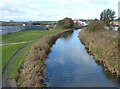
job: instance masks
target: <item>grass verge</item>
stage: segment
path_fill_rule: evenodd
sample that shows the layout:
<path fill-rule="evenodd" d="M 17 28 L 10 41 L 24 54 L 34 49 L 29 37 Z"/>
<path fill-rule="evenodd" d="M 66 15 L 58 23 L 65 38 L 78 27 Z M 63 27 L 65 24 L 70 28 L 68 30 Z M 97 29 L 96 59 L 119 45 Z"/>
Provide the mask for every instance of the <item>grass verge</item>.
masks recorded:
<path fill-rule="evenodd" d="M 58 30 L 50 30 L 52 31 L 48 30 L 50 31 L 43 30 L 45 31 L 40 30 L 36 30 L 32 31 L 31 32 L 27 31 L 29 33 L 26 33 L 26 35 L 28 35 L 30 36 L 23 37 L 22 36 L 24 35 L 20 36 L 18 34 L 19 34 L 20 34 L 23 32 L 19 32 L 15 34 L 14 32 L 13 35 L 13 36 L 18 36 L 19 39 L 21 38 L 24 39 L 20 41 L 22 41 L 25 40 L 23 41 L 29 40 L 27 41 L 31 40 L 35 40 L 33 42 L 28 44 L 20 53 L 14 60 L 8 70 L 7 77 L 8 78 L 14 78 L 18 76 L 19 72 L 20 71 L 18 71 L 26 55 L 32 46 L 36 41 L 39 41 L 37 40 L 49 34 L 57 33 L 58 32 L 62 32 L 66 30 L 62 30 L 60 29 Z M 16 38 L 14 37 L 15 38 L 12 37 L 11 36 L 9 41 L 7 40 L 3 42 L 8 42 L 6 41 L 11 42 L 15 42 L 16 41 L 17 43 L 18 40 L 15 40 L 17 37 Z M 34 33 L 34 37 L 32 34 L 32 38 L 31 35 L 33 32 Z M 10 40 L 14 39 L 13 41 Z M 25 33 L 23 33 L 23 34 L 25 35 Z M 27 37 L 31 37 L 29 38 Z"/>
<path fill-rule="evenodd" d="M 23 60 L 24 60 L 24 58 L 26 55 L 28 51 L 32 45 L 34 43 L 31 43 L 26 46 L 25 47 L 19 54 L 19 55 L 16 56 L 16 57 L 9 68 L 7 74 L 7 80 L 9 78 L 13 78 L 17 76 L 19 72 L 18 73 L 18 69 L 19 69 L 21 65 Z"/>
<path fill-rule="evenodd" d="M 2 61 L 2 70 L 3 70 L 5 66 L 9 61 L 11 58 L 15 53 L 15 52 L 25 45 L 26 44 L 20 44 L 14 45 L 16 44 L 10 44 L 12 45 L 8 45 L 0 46 L 1 48 L 2 46 L 2 59 L 1 57 Z"/>
<path fill-rule="evenodd" d="M 21 31 L 13 33 L 5 34 L 7 35 L 2 35 L 2 42 L 3 44 L 12 43 L 20 42 L 27 41 L 35 40 L 45 35 L 52 33 L 62 31 L 60 30 L 24 30 L 26 31 Z"/>
<path fill-rule="evenodd" d="M 29 51 L 25 57 L 21 67 L 19 70 L 19 77 L 18 75 L 17 82 L 18 86 L 23 87 L 39 87 L 43 86 L 43 82 L 42 82 L 44 77 L 43 76 L 45 70 L 44 67 L 45 63 L 44 65 L 44 59 L 48 57 L 47 56 L 50 51 L 51 46 L 52 46 L 57 39 L 58 38 L 63 34 L 61 33 L 55 33 L 57 34 L 53 34 L 46 36 L 43 38 L 34 43 L 32 47 L 31 47 Z"/>
<path fill-rule="evenodd" d="M 2 74 L 2 46 L 0 46 L 0 78 Z"/>

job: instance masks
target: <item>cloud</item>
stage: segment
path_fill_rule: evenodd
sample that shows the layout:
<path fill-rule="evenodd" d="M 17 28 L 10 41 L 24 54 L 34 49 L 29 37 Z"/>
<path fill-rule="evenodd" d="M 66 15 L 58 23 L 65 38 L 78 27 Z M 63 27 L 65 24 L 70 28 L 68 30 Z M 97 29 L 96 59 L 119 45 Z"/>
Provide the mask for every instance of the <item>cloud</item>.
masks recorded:
<path fill-rule="evenodd" d="M 52 0 L 53 1 L 52 2 L 67 3 L 71 3 L 75 2 L 80 3 L 85 3 L 89 2 L 90 3 L 97 2 L 101 3 L 99 2 L 113 2 L 117 1 L 118 3 L 118 0 Z M 52 1 L 51 0 L 50 0 L 46 0 L 48 1 Z"/>
<path fill-rule="evenodd" d="M 33 5 L 29 4 L 25 6 L 28 8 L 35 9 L 37 10 L 40 10 L 41 7 L 37 5 Z"/>
<path fill-rule="evenodd" d="M 105 9 L 109 8 L 113 10 L 118 14 L 117 9 L 118 0 L 2 0 L 0 4 L 0 10 L 1 8 L 0 14 L 1 12 L 4 17 L 3 20 L 12 19 L 13 17 L 14 21 L 16 19 L 20 19 L 21 16 L 22 20 L 26 19 L 30 20 L 56 20 L 63 19 L 65 17 L 70 17 L 74 19 L 81 18 L 99 18 L 99 14 Z"/>
<path fill-rule="evenodd" d="M 37 11 L 33 14 L 36 16 L 47 17 L 58 16 L 58 15 L 49 11 L 47 12 L 39 12 Z"/>
<path fill-rule="evenodd" d="M 11 0 L 3 0 L 0 4 L 1 13 L 4 15 L 5 14 L 9 15 L 14 14 L 18 14 L 22 12 L 16 7 L 21 4 L 19 3 L 21 2 L 15 1 L 14 3 L 14 0 L 13 1 Z"/>
<path fill-rule="evenodd" d="M 2 10 L 2 14 L 18 14 L 22 12 L 20 11 L 16 8 L 10 7 L 12 8 L 3 8 Z"/>

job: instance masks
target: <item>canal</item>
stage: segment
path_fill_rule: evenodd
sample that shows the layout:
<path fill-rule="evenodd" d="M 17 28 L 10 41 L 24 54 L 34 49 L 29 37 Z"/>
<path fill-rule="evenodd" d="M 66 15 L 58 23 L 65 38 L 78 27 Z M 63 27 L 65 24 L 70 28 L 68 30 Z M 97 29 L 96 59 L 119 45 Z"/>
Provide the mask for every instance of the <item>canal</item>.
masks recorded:
<path fill-rule="evenodd" d="M 83 45 L 78 37 L 78 33 L 79 33 L 81 29 L 72 31 L 69 32 L 71 33 L 62 36 L 59 38 L 57 40 L 53 46 L 52 45 L 51 51 L 48 56 L 48 57 L 45 62 L 46 66 L 45 68 L 46 70 L 45 75 L 45 79 L 44 81 L 46 85 L 44 86 L 53 87 L 116 87 L 120 86 L 115 78 L 110 76 L 103 71 L 103 68 L 101 64 L 96 63 L 92 56 L 88 54 L 86 50 L 84 45 Z"/>

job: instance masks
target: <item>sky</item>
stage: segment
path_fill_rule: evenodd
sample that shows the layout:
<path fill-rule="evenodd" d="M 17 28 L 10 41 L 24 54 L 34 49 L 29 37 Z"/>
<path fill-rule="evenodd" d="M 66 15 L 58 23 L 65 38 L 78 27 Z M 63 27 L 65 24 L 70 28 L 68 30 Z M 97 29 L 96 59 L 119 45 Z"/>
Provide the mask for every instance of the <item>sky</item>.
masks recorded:
<path fill-rule="evenodd" d="M 118 7 L 118 18 L 120 18 L 120 2 L 119 0 Z"/>
<path fill-rule="evenodd" d="M 92 19 L 96 18 L 98 19 L 100 18 L 100 14 L 104 9 L 108 9 L 108 8 L 116 12 L 116 16 L 118 17 L 118 4 L 119 0 L 1 0 L 0 3 L 0 21 L 8 21 L 12 20 L 17 21 L 57 21 L 66 17 L 69 17 L 73 19 Z"/>

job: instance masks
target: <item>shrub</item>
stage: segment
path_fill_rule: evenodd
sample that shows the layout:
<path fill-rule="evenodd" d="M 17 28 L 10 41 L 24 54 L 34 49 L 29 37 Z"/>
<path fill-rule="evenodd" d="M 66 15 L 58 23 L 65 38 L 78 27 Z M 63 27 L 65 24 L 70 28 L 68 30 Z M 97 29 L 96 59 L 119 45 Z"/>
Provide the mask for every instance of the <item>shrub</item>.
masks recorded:
<path fill-rule="evenodd" d="M 70 18 L 64 18 L 63 20 L 59 20 L 57 24 L 57 27 L 60 28 L 66 29 L 71 28 L 73 27 L 74 23 L 72 19 Z"/>
<path fill-rule="evenodd" d="M 98 20 L 93 20 L 95 21 L 91 21 L 87 28 L 88 30 L 89 28 L 89 31 L 95 32 L 93 31 L 103 30 L 104 26 L 103 22 Z"/>
<path fill-rule="evenodd" d="M 51 29 L 54 27 L 51 25 L 50 25 L 46 28 Z"/>

